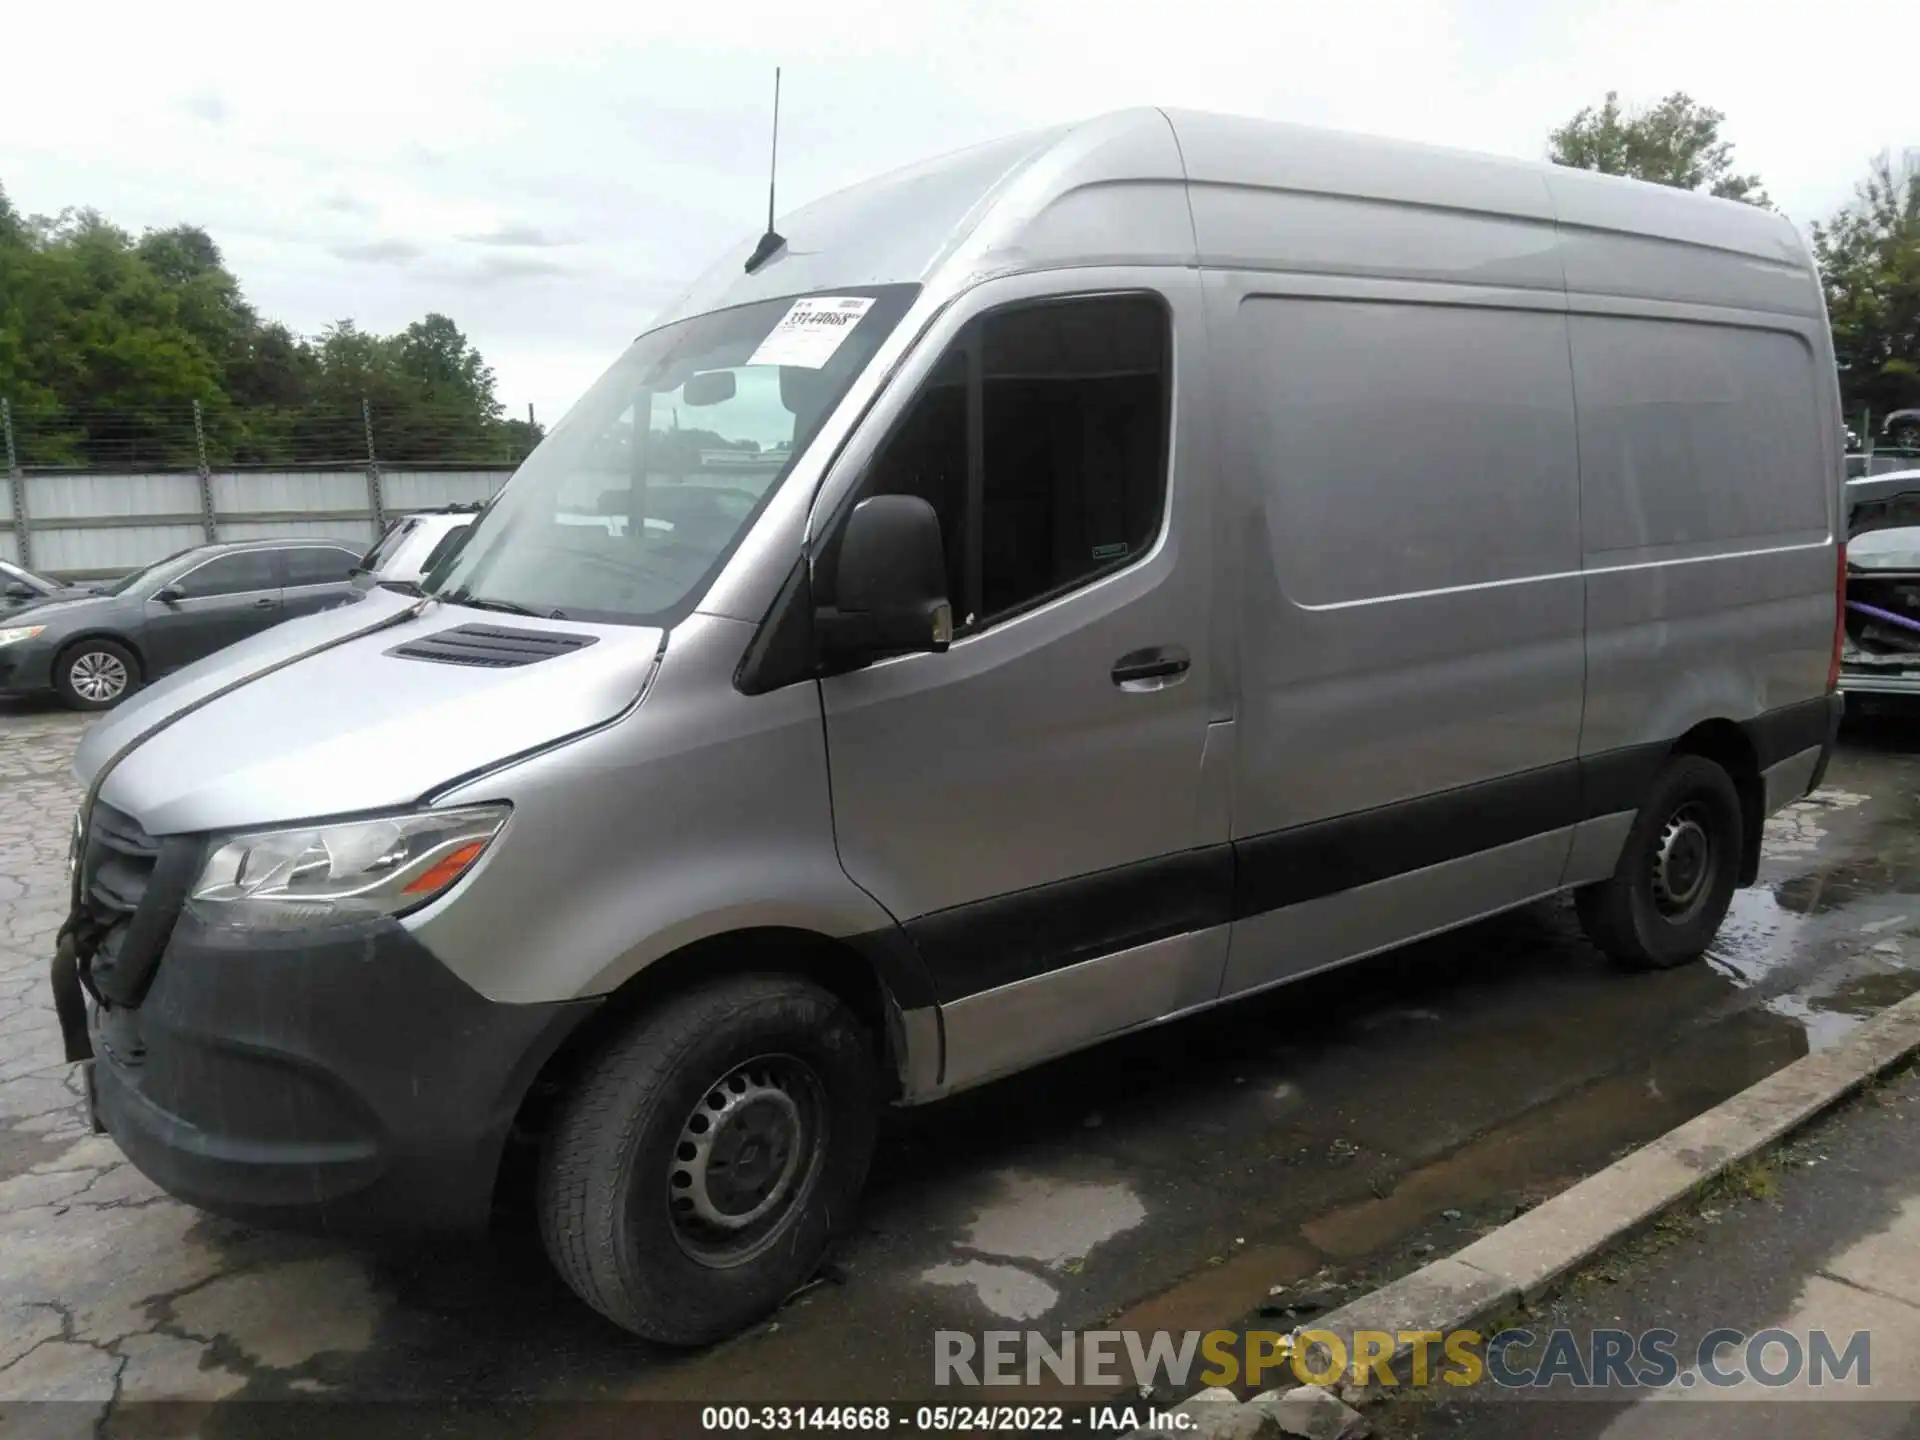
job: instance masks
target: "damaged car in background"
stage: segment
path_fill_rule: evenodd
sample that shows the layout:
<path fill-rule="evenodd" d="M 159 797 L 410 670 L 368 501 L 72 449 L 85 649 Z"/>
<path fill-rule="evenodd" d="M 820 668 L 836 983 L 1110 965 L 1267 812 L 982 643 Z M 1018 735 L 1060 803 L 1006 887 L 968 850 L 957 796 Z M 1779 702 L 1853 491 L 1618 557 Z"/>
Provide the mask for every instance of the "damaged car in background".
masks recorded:
<path fill-rule="evenodd" d="M 1845 628 L 1839 688 L 1853 695 L 1920 696 L 1920 468 L 1850 481 L 1846 487 L 1848 523 Z"/>

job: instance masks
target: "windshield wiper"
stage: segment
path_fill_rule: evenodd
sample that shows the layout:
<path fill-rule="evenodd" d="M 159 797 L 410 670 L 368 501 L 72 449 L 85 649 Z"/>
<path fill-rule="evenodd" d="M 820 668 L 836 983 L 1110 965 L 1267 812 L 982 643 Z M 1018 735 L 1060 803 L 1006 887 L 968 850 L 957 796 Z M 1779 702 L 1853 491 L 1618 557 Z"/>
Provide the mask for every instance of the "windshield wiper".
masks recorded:
<path fill-rule="evenodd" d="M 463 588 L 445 594 L 440 597 L 448 602 L 483 609 L 535 618 L 566 619 L 565 613 L 557 609 L 544 613 L 514 602 L 495 598 L 475 596 L 469 591 Z"/>
<path fill-rule="evenodd" d="M 423 597 L 428 594 L 417 581 L 404 579 L 383 579 L 374 582 L 382 587 L 415 597 Z"/>

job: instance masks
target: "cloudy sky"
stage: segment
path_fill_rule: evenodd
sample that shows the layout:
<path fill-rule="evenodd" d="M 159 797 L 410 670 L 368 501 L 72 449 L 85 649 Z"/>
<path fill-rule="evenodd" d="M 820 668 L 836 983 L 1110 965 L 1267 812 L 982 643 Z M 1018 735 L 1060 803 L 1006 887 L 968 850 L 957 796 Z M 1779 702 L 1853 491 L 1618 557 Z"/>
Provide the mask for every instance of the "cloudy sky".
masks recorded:
<path fill-rule="evenodd" d="M 760 228 L 771 69 L 783 64 L 782 209 L 896 165 L 1022 129 L 1143 102 L 1225 110 L 1526 156 L 1541 155 L 1549 129 L 1610 88 L 1643 103 L 1679 88 L 1725 111 L 1741 168 L 1758 171 L 1782 209 L 1803 225 L 1845 203 L 1870 154 L 1920 144 L 1920 106 L 1881 60 L 1902 44 L 1909 1 L 1586 0 L 1159 0 L 840 0 L 831 6 L 751 0 L 425 4 L 410 0 L 278 6 L 100 1 L 12 7 L 0 93 L 0 182 L 28 213 L 90 204 L 131 229 L 190 221 L 209 228 L 261 311 L 309 333 L 342 316 L 387 331 L 435 308 L 454 316 L 497 368 L 501 400 L 551 420 L 719 248 Z"/>

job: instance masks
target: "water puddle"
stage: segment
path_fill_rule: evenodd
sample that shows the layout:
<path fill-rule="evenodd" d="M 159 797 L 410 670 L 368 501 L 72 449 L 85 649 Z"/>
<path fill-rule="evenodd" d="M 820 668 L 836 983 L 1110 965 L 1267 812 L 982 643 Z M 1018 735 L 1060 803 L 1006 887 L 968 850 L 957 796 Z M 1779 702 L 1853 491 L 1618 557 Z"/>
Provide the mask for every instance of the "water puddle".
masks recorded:
<path fill-rule="evenodd" d="M 988 1255 L 1034 1261 L 1054 1268 L 1085 1258 L 1096 1245 L 1142 1223 L 1147 1211 L 1129 1186 L 1118 1182 L 1090 1183 L 1009 1171 L 998 1178 L 1003 1198 L 981 1210 L 968 1229 L 964 1247 Z"/>
<path fill-rule="evenodd" d="M 969 1260 L 935 1266 L 923 1272 L 921 1279 L 928 1283 L 941 1286 L 970 1287 L 981 1304 L 994 1315 L 1005 1319 L 1026 1320 L 1039 1318 L 1059 1300 L 1059 1291 L 1048 1282 L 1014 1266 Z"/>
<path fill-rule="evenodd" d="M 934 1285 L 971 1288 L 980 1304 L 994 1315 L 1009 1319 L 1033 1319 L 1049 1310 L 1059 1298 L 1059 1291 L 1044 1273 L 1079 1273 L 1089 1253 L 1102 1243 L 1143 1223 L 1147 1211 L 1131 1187 L 1123 1183 L 1078 1181 L 1020 1171 L 1006 1171 L 995 1178 L 1001 1196 L 978 1212 L 957 1247 L 969 1257 L 935 1265 L 921 1272 L 921 1281 Z"/>
<path fill-rule="evenodd" d="M 1838 788 L 1822 790 L 1770 817 L 1764 830 L 1764 873 L 1773 873 L 1756 886 L 1738 892 L 1707 962 L 1715 971 L 1755 995 L 1769 1012 L 1802 1026 L 1813 1050 L 1833 1044 L 1869 1015 L 1920 988 L 1920 915 L 1914 892 L 1916 869 L 1904 845 L 1838 846 L 1829 830 L 1838 814 L 1859 808 L 1870 797 Z M 1823 854 L 1830 863 L 1810 863 Z"/>
<path fill-rule="evenodd" d="M 1801 915 L 1821 915 L 1847 908 L 1860 901 L 1884 899 L 1904 902 L 1904 908 L 1911 909 L 1913 895 L 1906 887 L 1914 878 L 1908 865 L 1891 857 L 1868 857 L 1787 879 L 1772 887 L 1772 894 L 1782 908 Z"/>

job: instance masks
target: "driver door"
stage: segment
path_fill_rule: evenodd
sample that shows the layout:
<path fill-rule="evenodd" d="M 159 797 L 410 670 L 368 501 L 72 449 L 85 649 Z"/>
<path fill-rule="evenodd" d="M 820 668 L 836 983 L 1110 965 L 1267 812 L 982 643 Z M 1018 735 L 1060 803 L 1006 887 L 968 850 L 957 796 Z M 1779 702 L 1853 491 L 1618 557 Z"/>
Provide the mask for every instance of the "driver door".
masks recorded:
<path fill-rule="evenodd" d="M 834 525 L 865 495 L 908 492 L 929 500 L 941 520 L 956 638 L 948 652 L 900 655 L 822 681 L 837 844 L 845 871 L 899 919 L 926 959 L 944 1015 L 947 1087 L 1011 1069 L 1217 994 L 1232 889 L 1226 810 L 1200 801 L 1214 699 L 1209 491 L 1202 479 L 1197 426 L 1179 411 L 1177 375 L 1202 357 L 1197 287 L 1183 271 L 1086 276 L 1087 293 L 1047 293 L 1042 276 L 983 285 L 942 321 L 908 397 L 872 418 L 881 438 L 844 458 L 825 492 L 853 470 L 829 519 L 816 507 L 815 600 L 831 595 Z"/>

